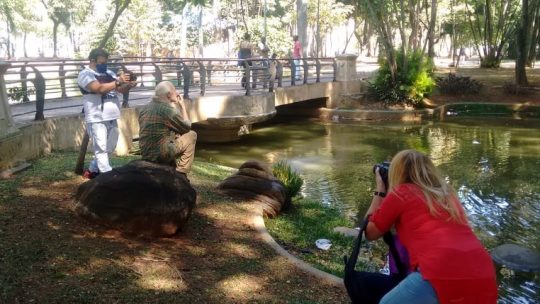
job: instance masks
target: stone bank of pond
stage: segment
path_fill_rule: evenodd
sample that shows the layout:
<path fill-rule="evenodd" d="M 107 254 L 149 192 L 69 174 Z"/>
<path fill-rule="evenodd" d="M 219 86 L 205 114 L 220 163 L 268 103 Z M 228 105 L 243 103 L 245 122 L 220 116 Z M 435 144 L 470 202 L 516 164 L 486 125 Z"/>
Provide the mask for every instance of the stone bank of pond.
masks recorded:
<path fill-rule="evenodd" d="M 503 118 L 454 117 L 443 122 L 424 122 L 416 124 L 406 124 L 395 122 L 374 123 L 332 123 L 316 121 L 300 121 L 283 123 L 258 128 L 235 144 L 199 145 L 196 154 L 198 159 L 238 168 L 246 159 L 257 159 L 272 163 L 282 159 L 287 160 L 305 179 L 302 194 L 327 206 L 337 207 L 346 216 L 357 219 L 358 215 L 363 215 L 369 206 L 374 181 L 372 173 L 373 165 L 389 158 L 402 149 L 412 148 L 428 153 L 457 191 L 467 211 L 475 232 L 488 249 L 504 243 L 515 243 L 540 252 L 540 120 L 515 120 Z M 501 278 L 501 303 L 536 303 L 540 297 L 540 278 L 531 274 L 515 274 L 504 272 L 505 276 Z"/>

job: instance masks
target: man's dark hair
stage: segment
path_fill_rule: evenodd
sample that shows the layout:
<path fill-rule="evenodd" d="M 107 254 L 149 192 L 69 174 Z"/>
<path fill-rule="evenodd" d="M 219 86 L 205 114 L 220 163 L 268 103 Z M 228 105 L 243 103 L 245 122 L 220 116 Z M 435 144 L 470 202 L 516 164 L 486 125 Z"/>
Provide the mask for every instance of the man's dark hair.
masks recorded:
<path fill-rule="evenodd" d="M 98 56 L 99 57 L 103 57 L 107 58 L 109 57 L 109 53 L 103 49 L 99 48 L 96 48 L 91 51 L 88 58 L 89 58 L 90 61 L 97 61 Z"/>

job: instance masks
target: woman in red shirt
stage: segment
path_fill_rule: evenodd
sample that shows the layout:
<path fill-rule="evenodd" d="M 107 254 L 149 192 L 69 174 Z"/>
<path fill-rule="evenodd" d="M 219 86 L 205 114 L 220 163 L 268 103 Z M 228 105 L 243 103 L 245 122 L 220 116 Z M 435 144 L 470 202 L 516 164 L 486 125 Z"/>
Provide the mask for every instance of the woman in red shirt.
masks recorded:
<path fill-rule="evenodd" d="M 456 303 L 493 304 L 497 302 L 497 287 L 495 271 L 491 258 L 468 224 L 465 212 L 459 201 L 455 192 L 447 183 L 427 156 L 415 150 L 404 150 L 395 155 L 390 165 L 389 174 L 389 189 L 386 189 L 377 167 L 376 174 L 377 190 L 368 211 L 369 221 L 365 234 L 367 239 L 372 240 L 380 238 L 394 226 L 400 241 L 408 251 L 410 258 L 411 273 L 393 289 L 384 296 L 380 303 L 413 303 L 417 304 L 430 303 Z"/>

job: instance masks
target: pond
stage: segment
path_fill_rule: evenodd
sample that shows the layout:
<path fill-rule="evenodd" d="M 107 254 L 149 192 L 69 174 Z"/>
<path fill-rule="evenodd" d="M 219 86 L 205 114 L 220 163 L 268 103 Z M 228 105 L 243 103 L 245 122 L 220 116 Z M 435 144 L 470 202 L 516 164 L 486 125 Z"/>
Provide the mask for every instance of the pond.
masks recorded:
<path fill-rule="evenodd" d="M 198 145 L 196 155 L 198 159 L 238 168 L 247 159 L 259 159 L 270 163 L 286 159 L 304 178 L 303 195 L 319 201 L 324 205 L 339 208 L 347 216 L 357 219 L 363 215 L 369 206 L 374 188 L 373 165 L 388 159 L 398 151 L 411 148 L 427 153 L 457 191 L 466 209 L 474 230 L 485 246 L 490 249 L 504 243 L 515 243 L 540 252 L 540 120 L 513 120 L 499 117 L 495 118 L 454 117 L 443 121 L 431 121 L 414 124 L 407 124 L 395 122 L 373 123 L 331 123 L 312 120 L 279 123 L 258 128 L 234 144 Z M 520 273 L 502 272 L 499 303 L 537 303 L 540 296 L 540 280 L 537 275 Z"/>

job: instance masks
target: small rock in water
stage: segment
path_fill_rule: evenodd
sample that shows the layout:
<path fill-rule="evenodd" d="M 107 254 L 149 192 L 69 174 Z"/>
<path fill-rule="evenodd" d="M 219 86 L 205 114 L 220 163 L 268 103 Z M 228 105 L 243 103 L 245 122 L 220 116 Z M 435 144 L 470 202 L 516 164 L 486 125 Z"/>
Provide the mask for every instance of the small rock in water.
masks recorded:
<path fill-rule="evenodd" d="M 332 117 L 332 121 L 337 122 L 339 121 L 339 116 L 337 115 L 333 115 Z"/>
<path fill-rule="evenodd" d="M 480 142 L 476 140 L 473 140 L 472 143 L 475 144 L 480 144 Z"/>
<path fill-rule="evenodd" d="M 519 271 L 528 272 L 540 272 L 540 253 L 535 252 L 530 249 L 513 244 L 504 244 L 495 248 L 491 251 L 491 255 L 494 261 L 498 264 L 503 265 L 510 269 Z"/>

